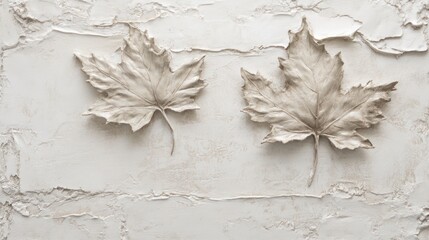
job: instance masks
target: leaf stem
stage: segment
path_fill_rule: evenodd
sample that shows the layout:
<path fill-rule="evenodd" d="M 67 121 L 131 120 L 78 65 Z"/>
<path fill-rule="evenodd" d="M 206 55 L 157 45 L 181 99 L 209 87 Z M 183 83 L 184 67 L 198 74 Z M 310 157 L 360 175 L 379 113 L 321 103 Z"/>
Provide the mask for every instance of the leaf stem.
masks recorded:
<path fill-rule="evenodd" d="M 175 146 L 175 143 L 174 130 L 166 114 L 164 109 L 160 109 L 160 113 L 161 112 L 169 127 L 171 131 L 172 141 L 171 155 L 173 154 Z"/>
<path fill-rule="evenodd" d="M 318 162 L 318 157 L 319 139 L 319 135 L 315 134 L 314 135 L 314 152 L 313 165 L 310 173 L 309 178 L 307 182 L 308 187 L 310 187 L 313 181 L 315 173 L 317 168 Z"/>

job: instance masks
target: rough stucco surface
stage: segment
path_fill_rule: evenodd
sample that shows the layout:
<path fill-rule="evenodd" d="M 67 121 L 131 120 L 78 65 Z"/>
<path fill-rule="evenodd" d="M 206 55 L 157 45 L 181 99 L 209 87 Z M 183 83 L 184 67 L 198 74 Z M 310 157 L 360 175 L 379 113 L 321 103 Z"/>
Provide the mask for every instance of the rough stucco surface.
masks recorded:
<path fill-rule="evenodd" d="M 20 240 L 27 239 L 276 239 L 429 239 L 429 59 L 427 51 L 429 40 L 429 2 L 425 0 L 362 0 L 350 1 L 332 0 L 306 1 L 266 0 L 191 0 L 185 1 L 163 0 L 154 2 L 110 0 L 0 0 L 0 187 L 0 239 Z M 298 30 L 302 16 L 306 16 L 316 38 L 325 44 L 330 55 L 341 51 L 344 62 L 344 89 L 371 80 L 376 84 L 400 81 L 390 103 L 384 110 L 387 120 L 373 129 L 362 131 L 376 147 L 371 150 L 340 151 L 330 147 L 326 140 L 321 141 L 318 172 L 311 187 L 307 188 L 306 181 L 312 162 L 312 139 L 297 143 L 261 145 L 260 141 L 268 130 L 267 126 L 251 122 L 240 110 L 245 106 L 241 91 L 240 67 L 258 70 L 270 79 L 281 79 L 277 57 L 286 57 L 284 49 L 288 44 L 288 30 Z M 172 123 L 177 126 L 177 143 L 174 155 L 170 156 L 170 131 L 158 113 L 152 124 L 135 133 L 126 125 L 105 124 L 102 119 L 82 117 L 81 113 L 97 98 L 97 93 L 85 81 L 86 77 L 73 53 L 77 50 L 117 60 L 123 37 L 127 35 L 129 24 L 148 31 L 161 45 L 173 51 L 173 70 L 190 59 L 206 54 L 203 76 L 208 85 L 197 100 L 200 110 L 183 114 L 169 113 Z"/>

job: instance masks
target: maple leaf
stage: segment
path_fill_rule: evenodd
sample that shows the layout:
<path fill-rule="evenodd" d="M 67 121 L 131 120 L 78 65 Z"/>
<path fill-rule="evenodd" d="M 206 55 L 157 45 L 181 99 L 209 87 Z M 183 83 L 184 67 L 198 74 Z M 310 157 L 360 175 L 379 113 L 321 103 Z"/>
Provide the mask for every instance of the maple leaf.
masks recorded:
<path fill-rule="evenodd" d="M 343 62 L 339 53 L 333 57 L 328 54 L 324 46 L 317 43 L 309 31 L 307 22 L 304 17 L 301 29 L 296 33 L 289 33 L 291 41 L 286 50 L 288 54 L 287 59 L 279 58 L 280 66 L 286 80 L 284 89 L 278 89 L 272 86 L 271 82 L 267 80 L 258 73 L 253 74 L 241 68 L 241 73 L 244 80 L 243 92 L 247 105 L 243 110 L 253 121 L 269 123 L 272 131 L 264 138 L 263 143 L 281 142 L 286 143 L 295 140 L 303 140 L 310 136 L 314 136 L 314 159 L 308 182 L 308 187 L 312 183 L 317 166 L 318 158 L 319 137 L 324 136 L 336 147 L 340 149 L 373 148 L 372 144 L 368 139 L 357 133 L 356 129 L 367 128 L 383 119 L 381 108 L 386 102 L 390 101 L 390 92 L 394 90 L 397 82 L 372 87 L 372 81 L 366 84 L 353 87 L 345 93 L 341 90 L 341 83 L 343 75 Z"/>
<path fill-rule="evenodd" d="M 93 55 L 85 56 L 79 53 L 74 53 L 82 64 L 82 69 L 89 77 L 88 82 L 102 95 L 83 115 L 93 115 L 107 119 L 105 123 L 112 122 L 129 124 L 134 132 L 140 129 L 150 122 L 154 113 L 158 110 L 165 119 L 171 131 L 172 139 L 171 155 L 173 153 L 175 143 L 173 127 L 167 117 L 166 110 L 181 112 L 187 110 L 199 109 L 193 98 L 207 85 L 200 77 L 204 60 L 204 56 L 180 67 L 173 72 L 170 67 L 171 53 L 164 49 L 159 48 L 155 43 L 153 38 L 149 37 L 146 31 L 142 33 L 138 28 L 130 27 L 128 38 L 124 39 L 125 43 L 121 50 L 121 63 L 115 64 Z"/>

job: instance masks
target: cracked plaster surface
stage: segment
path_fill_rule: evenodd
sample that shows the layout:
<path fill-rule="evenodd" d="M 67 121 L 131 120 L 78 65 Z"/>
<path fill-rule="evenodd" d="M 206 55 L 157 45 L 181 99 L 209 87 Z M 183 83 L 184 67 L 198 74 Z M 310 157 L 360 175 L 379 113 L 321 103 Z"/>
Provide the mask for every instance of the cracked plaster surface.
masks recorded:
<path fill-rule="evenodd" d="M 424 0 L 371 0 L 359 1 L 319 0 L 229 1 L 223 0 L 155 1 L 151 2 L 111 0 L 0 0 L 0 239 L 295 239 L 429 239 L 429 119 L 429 59 L 427 54 L 429 2 Z M 319 172 L 311 188 L 306 188 L 306 179 L 312 151 L 308 144 L 261 146 L 259 140 L 267 130 L 264 126 L 250 122 L 240 110 L 244 105 L 241 94 L 240 67 L 263 70 L 262 75 L 277 79 L 277 57 L 285 55 L 284 49 L 288 44 L 287 31 L 298 29 L 303 15 L 307 18 L 316 38 L 325 44 L 332 55 L 341 51 L 345 62 L 344 88 L 370 79 L 379 84 L 399 80 L 398 91 L 394 93 L 395 105 L 386 108 L 387 122 L 364 134 L 372 139 L 376 149 L 369 151 L 333 151 L 324 140 L 321 144 Z M 130 24 L 146 30 L 163 46 L 172 49 L 176 66 L 202 53 L 206 55 L 206 68 L 202 74 L 209 84 L 204 95 L 199 98 L 200 112 L 171 116 L 181 127 L 177 137 L 187 140 L 180 143 L 174 156 L 169 156 L 169 131 L 161 120 L 134 134 L 124 125 L 105 125 L 103 121 L 83 118 L 79 114 L 98 96 L 87 85 L 73 54 L 76 49 L 116 59 L 118 54 L 106 55 L 119 49 Z"/>

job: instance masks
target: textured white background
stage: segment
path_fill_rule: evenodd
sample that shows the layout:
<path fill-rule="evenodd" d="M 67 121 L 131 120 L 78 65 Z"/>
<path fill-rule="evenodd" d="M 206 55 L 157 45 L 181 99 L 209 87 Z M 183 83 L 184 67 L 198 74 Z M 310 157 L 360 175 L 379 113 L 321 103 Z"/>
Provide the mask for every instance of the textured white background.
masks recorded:
<path fill-rule="evenodd" d="M 0 239 L 16 240 L 35 239 L 182 239 L 186 240 L 257 239 L 429 239 L 429 58 L 427 53 L 429 4 L 428 0 L 359 0 L 353 1 L 331 0 L 246 0 L 131 1 L 113 0 L 0 0 L 0 186 Z M 360 131 L 371 140 L 376 148 L 372 150 L 340 151 L 331 147 L 328 141 L 322 140 L 319 167 L 313 185 L 307 189 L 306 182 L 312 163 L 312 139 L 288 144 L 259 144 L 269 129 L 267 125 L 254 123 L 240 110 L 245 106 L 241 92 L 240 67 L 263 74 L 281 86 L 283 81 L 278 68 L 278 57 L 285 57 L 289 30 L 298 30 L 303 16 L 307 16 L 314 35 L 325 44 L 331 54 L 342 52 L 345 73 L 343 88 L 373 80 L 376 85 L 399 80 L 398 89 L 385 109 L 386 120 L 371 130 Z M 129 24 L 133 24 L 156 38 L 158 44 L 173 51 L 173 69 L 195 57 L 206 55 L 203 77 L 209 84 L 197 100 L 202 110 L 182 114 L 168 113 L 176 131 L 177 142 L 175 155 L 170 156 L 170 132 L 161 116 L 156 115 L 150 125 L 135 133 L 126 125 L 105 124 L 103 119 L 80 116 L 97 97 L 97 93 L 88 83 L 73 52 L 92 53 L 115 60 Z"/>

